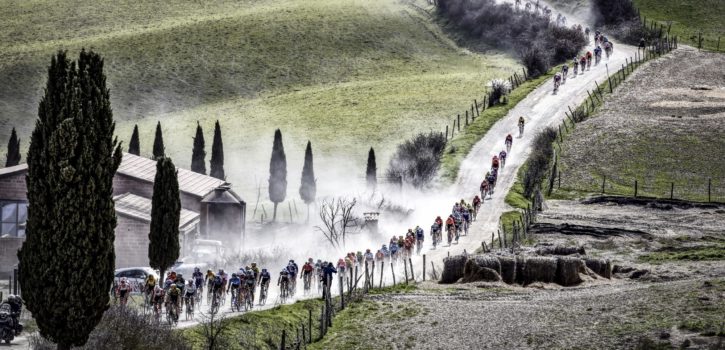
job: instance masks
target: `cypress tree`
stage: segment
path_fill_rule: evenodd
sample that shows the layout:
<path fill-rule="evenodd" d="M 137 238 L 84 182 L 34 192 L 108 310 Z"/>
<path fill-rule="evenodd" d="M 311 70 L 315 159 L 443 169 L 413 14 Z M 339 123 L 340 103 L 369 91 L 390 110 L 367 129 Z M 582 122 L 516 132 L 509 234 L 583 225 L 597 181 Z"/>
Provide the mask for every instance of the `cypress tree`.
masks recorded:
<path fill-rule="evenodd" d="M 165 277 L 164 272 L 178 260 L 180 250 L 179 237 L 179 226 L 181 205 L 180 201 L 177 171 L 171 159 L 167 157 L 160 157 L 157 161 L 152 200 L 151 220 L 149 238 L 148 254 L 150 266 L 159 270 L 162 281 Z"/>
<path fill-rule="evenodd" d="M 48 80 L 38 108 L 38 115 L 28 151 L 27 195 L 29 204 L 25 242 L 18 254 L 20 265 L 20 284 L 25 302 L 37 323 L 41 335 L 57 344 L 59 350 L 85 344 L 89 334 L 101 319 L 109 303 L 109 291 L 113 281 L 115 257 L 114 246 L 116 219 L 114 207 L 112 180 L 122 158 L 120 145 L 113 136 L 115 129 L 103 67 L 103 59 L 96 53 L 82 50 L 77 63 L 70 62 L 63 50 L 53 57 L 48 70 Z"/>
<path fill-rule="evenodd" d="M 310 204 L 314 202 L 316 195 L 316 182 L 314 174 L 312 149 L 310 140 L 308 142 L 305 153 L 304 165 L 302 171 L 301 186 L 299 191 L 301 198 L 307 205 L 307 220 L 309 223 L 310 209 Z"/>
<path fill-rule="evenodd" d="M 212 153 L 210 161 L 210 176 L 223 180 L 225 179 L 223 145 L 219 121 L 217 120 L 215 124 L 214 136 L 213 140 L 212 149 Z"/>
<path fill-rule="evenodd" d="M 133 131 L 129 144 L 128 153 L 133 154 L 139 156 L 140 154 L 140 146 L 138 130 L 138 126 L 136 125 L 135 124 Z"/>
<path fill-rule="evenodd" d="M 8 152 L 6 155 L 6 160 L 5 167 L 8 167 L 18 165 L 21 159 L 20 148 L 20 141 L 17 136 L 15 128 L 13 128 L 11 134 L 8 144 Z"/>
<path fill-rule="evenodd" d="M 287 177 L 286 158 L 282 141 L 282 136 L 281 132 L 278 128 L 275 132 L 273 147 L 270 164 L 269 193 L 270 200 L 274 203 L 273 223 L 276 219 L 277 207 L 280 202 L 284 201 L 286 196 L 287 184 L 286 175 Z"/>
<path fill-rule="evenodd" d="M 376 169 L 377 171 L 376 165 L 376 161 L 374 149 L 371 147 L 369 151 L 367 163 L 366 175 L 367 187 L 374 190 L 377 184 Z"/>
<path fill-rule="evenodd" d="M 198 121 L 197 123 L 196 136 L 194 137 L 191 166 L 191 170 L 198 173 L 206 175 L 205 156 L 206 154 L 204 149 L 205 147 L 205 143 L 202 129 Z"/>
<path fill-rule="evenodd" d="M 155 137 L 153 147 L 153 158 L 155 159 L 166 156 L 165 155 L 165 149 L 164 145 L 162 132 L 160 124 L 160 121 L 159 121 L 156 128 Z"/>

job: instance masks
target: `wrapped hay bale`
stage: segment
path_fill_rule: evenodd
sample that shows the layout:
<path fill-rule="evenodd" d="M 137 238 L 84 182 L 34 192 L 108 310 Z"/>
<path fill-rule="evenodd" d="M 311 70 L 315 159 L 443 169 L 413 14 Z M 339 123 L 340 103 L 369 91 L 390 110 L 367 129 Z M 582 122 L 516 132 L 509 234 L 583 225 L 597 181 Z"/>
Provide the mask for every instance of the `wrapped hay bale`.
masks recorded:
<path fill-rule="evenodd" d="M 561 256 L 557 258 L 557 266 L 555 280 L 556 283 L 563 286 L 572 286 L 581 283 L 582 281 L 580 273 L 584 273 L 584 263 L 580 258 L 565 256 Z"/>
<path fill-rule="evenodd" d="M 516 282 L 516 257 L 502 256 L 498 258 L 501 268 L 501 277 L 504 282 L 508 284 L 512 284 Z"/>
<path fill-rule="evenodd" d="M 555 278 L 557 269 L 557 259 L 550 257 L 531 257 L 526 260 L 524 271 L 524 286 L 534 282 L 553 283 Z"/>
<path fill-rule="evenodd" d="M 444 259 L 444 265 L 443 269 L 439 283 L 446 284 L 454 283 L 458 281 L 463 276 L 464 268 L 468 258 L 462 255 L 448 257 Z"/>
<path fill-rule="evenodd" d="M 490 268 L 484 267 L 479 266 L 474 260 L 470 259 L 466 263 L 464 267 L 464 275 L 461 281 L 465 283 L 481 281 L 489 281 L 494 282 L 501 281 L 501 277 L 497 272 Z"/>
<path fill-rule="evenodd" d="M 608 279 L 611 278 L 611 272 L 612 270 L 610 261 L 605 259 L 597 258 L 586 258 L 585 261 L 586 266 L 597 274 Z"/>
<path fill-rule="evenodd" d="M 516 261 L 515 268 L 515 283 L 522 285 L 524 285 L 525 281 L 525 272 L 524 272 L 526 265 L 526 258 L 523 256 L 516 256 L 515 261 Z"/>
<path fill-rule="evenodd" d="M 583 247 L 571 247 L 556 245 L 558 246 L 550 246 L 538 248 L 536 252 L 539 255 L 575 255 L 573 254 L 585 255 L 586 253 Z"/>
<path fill-rule="evenodd" d="M 477 255 L 469 257 L 469 260 L 473 260 L 477 265 L 483 268 L 489 268 L 495 271 L 500 275 L 501 273 L 501 265 L 498 257 L 493 256 L 489 255 Z"/>

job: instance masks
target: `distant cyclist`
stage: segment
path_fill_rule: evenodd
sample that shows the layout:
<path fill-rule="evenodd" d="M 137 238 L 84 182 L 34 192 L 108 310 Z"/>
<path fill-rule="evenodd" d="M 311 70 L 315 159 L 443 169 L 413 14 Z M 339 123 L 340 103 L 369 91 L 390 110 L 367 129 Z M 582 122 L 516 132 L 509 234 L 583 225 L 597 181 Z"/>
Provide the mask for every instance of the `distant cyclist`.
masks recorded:
<path fill-rule="evenodd" d="M 558 93 L 557 92 L 561 83 L 562 77 L 561 73 L 557 72 L 554 76 L 554 93 Z"/>
<path fill-rule="evenodd" d="M 524 127 L 525 121 L 523 116 L 521 116 L 518 121 L 518 126 L 519 130 L 520 134 L 519 132 L 520 137 L 523 135 L 524 131 Z"/>
<path fill-rule="evenodd" d="M 513 139 L 511 134 L 508 134 L 505 139 L 505 145 L 508 151 L 510 151 L 511 147 L 512 147 L 512 143 Z M 521 119 L 518 121 L 521 122 Z"/>
<path fill-rule="evenodd" d="M 568 73 L 569 68 L 568 64 L 564 64 L 562 67 L 561 71 L 563 82 L 564 84 L 566 81 L 566 80 Z"/>

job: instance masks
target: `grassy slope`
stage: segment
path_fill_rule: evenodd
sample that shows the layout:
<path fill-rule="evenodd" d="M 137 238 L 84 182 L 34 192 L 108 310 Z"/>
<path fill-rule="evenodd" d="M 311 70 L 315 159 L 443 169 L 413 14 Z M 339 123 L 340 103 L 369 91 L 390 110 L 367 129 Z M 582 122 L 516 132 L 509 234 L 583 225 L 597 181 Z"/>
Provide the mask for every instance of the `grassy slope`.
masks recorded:
<path fill-rule="evenodd" d="M 292 177 L 299 173 L 305 140 L 311 139 L 318 158 L 346 159 L 340 167 L 362 174 L 367 147 L 375 146 L 382 169 L 396 144 L 417 131 L 442 130 L 453 114 L 465 109 L 489 79 L 508 75 L 518 67 L 507 55 L 476 55 L 459 48 L 443 34 L 427 13 L 397 0 L 378 0 L 362 3 L 349 0 L 294 1 L 284 0 L 255 2 L 219 1 L 210 6 L 194 1 L 180 1 L 172 5 L 108 1 L 79 7 L 71 4 L 47 5 L 51 2 L 41 0 L 29 2 L 12 1 L 0 15 L 0 75 L 5 83 L 0 86 L 0 141 L 8 138 L 11 126 L 17 126 L 23 141 L 29 137 L 50 55 L 60 47 L 74 51 L 89 46 L 104 54 L 120 140 L 127 141 L 134 123 L 140 123 L 142 153 L 149 154 L 154 122 L 161 119 L 165 134 L 167 152 L 182 166 L 188 166 L 195 120 L 201 120 L 210 141 L 212 121 L 219 118 L 223 126 L 228 177 L 247 197 L 255 186 L 254 178 L 266 179 L 265 166 L 250 171 L 250 164 L 267 164 L 274 128 L 283 128 Z M 293 177 L 290 184 L 299 182 Z"/>
<path fill-rule="evenodd" d="M 697 36 L 698 31 L 702 31 L 704 38 L 703 47 L 710 49 L 716 49 L 718 36 L 725 36 L 725 30 L 722 25 L 725 21 L 725 2 L 720 0 L 634 0 L 635 4 L 640 8 L 641 14 L 649 19 L 658 21 L 666 26 L 668 21 L 672 21 L 672 33 L 677 35 L 681 38 L 681 42 L 696 46 L 696 40 L 689 39 L 693 36 Z M 725 41 L 721 46 L 721 50 L 725 49 Z"/>

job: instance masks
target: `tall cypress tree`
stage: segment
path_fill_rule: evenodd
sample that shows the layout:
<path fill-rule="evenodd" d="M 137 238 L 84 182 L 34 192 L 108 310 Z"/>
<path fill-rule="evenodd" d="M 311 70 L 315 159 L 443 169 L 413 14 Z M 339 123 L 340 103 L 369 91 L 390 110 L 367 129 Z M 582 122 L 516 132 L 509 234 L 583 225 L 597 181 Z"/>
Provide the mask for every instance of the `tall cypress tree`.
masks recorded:
<path fill-rule="evenodd" d="M 140 143 L 139 139 L 138 126 L 134 124 L 134 127 L 132 135 L 129 144 L 128 153 L 133 154 L 139 156 L 140 154 Z"/>
<path fill-rule="evenodd" d="M 154 141 L 153 148 L 153 155 L 154 159 L 160 158 L 165 156 L 165 149 L 164 145 L 162 132 L 160 122 L 160 120 L 157 124 Z"/>
<path fill-rule="evenodd" d="M 152 200 L 151 220 L 149 238 L 148 256 L 151 268 L 159 269 L 161 278 L 165 278 L 163 273 L 178 260 L 180 250 L 179 237 L 179 226 L 181 205 L 180 201 L 177 171 L 171 159 L 167 157 L 160 157 L 157 161 Z"/>
<path fill-rule="evenodd" d="M 278 204 L 285 200 L 286 195 L 287 185 L 286 175 L 287 177 L 286 158 L 282 141 L 282 136 L 281 132 L 278 128 L 275 132 L 273 147 L 270 164 L 269 193 L 270 200 L 274 203 L 273 223 L 276 219 L 276 216 Z"/>
<path fill-rule="evenodd" d="M 313 166 L 313 156 L 310 140 L 308 142 L 305 153 L 304 165 L 302 172 L 301 184 L 299 192 L 302 200 L 307 204 L 307 221 L 309 221 L 310 211 L 310 204 L 314 202 L 316 195 L 316 183 Z"/>
<path fill-rule="evenodd" d="M 114 246 L 116 219 L 114 207 L 112 181 L 122 157 L 120 145 L 113 136 L 115 125 L 112 114 L 103 66 L 103 59 L 94 52 L 81 51 L 77 64 L 68 60 L 62 51 L 52 58 L 48 73 L 48 80 L 38 108 L 38 116 L 28 152 L 27 195 L 29 200 L 26 240 L 18 254 L 20 265 L 20 284 L 27 307 L 32 313 L 42 336 L 58 344 L 58 350 L 85 344 L 89 334 L 100 320 L 109 303 L 109 292 L 113 279 L 115 258 Z"/>
<path fill-rule="evenodd" d="M 210 161 L 210 176 L 223 180 L 225 179 L 223 145 L 219 121 L 217 120 L 215 124 L 214 136 L 213 140 L 212 149 L 212 153 Z"/>
<path fill-rule="evenodd" d="M 369 151 L 367 163 L 366 174 L 366 179 L 368 188 L 375 190 L 377 184 L 377 180 L 376 171 L 377 171 L 376 164 L 376 159 L 374 149 L 371 147 Z"/>
<path fill-rule="evenodd" d="M 20 148 L 20 141 L 17 136 L 15 128 L 13 128 L 11 134 L 8 144 L 8 152 L 6 155 L 6 160 L 5 167 L 8 167 L 18 165 L 21 159 Z"/>
<path fill-rule="evenodd" d="M 191 166 L 191 170 L 198 173 L 206 175 L 205 156 L 206 154 L 204 149 L 205 147 L 205 143 L 202 129 L 198 121 L 197 123 L 196 136 L 194 137 Z"/>

